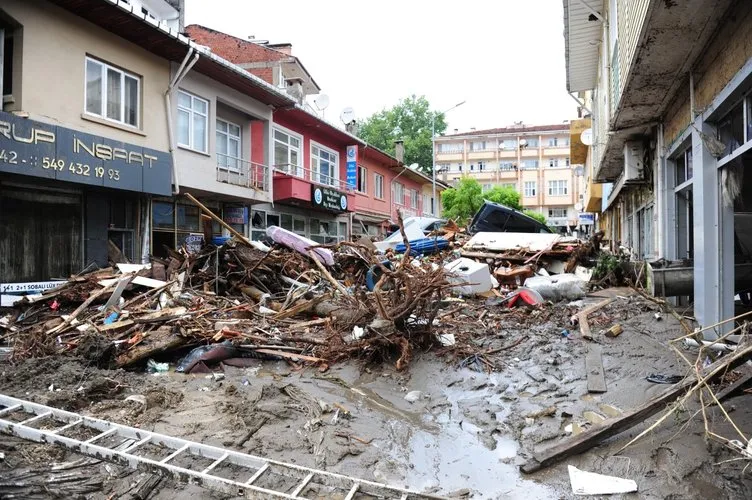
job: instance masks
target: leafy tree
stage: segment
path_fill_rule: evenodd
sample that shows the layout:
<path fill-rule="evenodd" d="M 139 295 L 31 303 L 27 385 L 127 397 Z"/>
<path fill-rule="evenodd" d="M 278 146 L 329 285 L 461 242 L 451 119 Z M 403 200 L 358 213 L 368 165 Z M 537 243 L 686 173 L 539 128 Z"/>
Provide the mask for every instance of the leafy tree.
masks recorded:
<path fill-rule="evenodd" d="M 385 109 L 374 114 L 358 124 L 358 136 L 368 143 L 393 155 L 395 152 L 394 141 L 399 140 L 404 141 L 405 153 L 404 161 L 407 165 L 418 163 L 422 172 L 431 173 L 432 161 L 431 119 L 435 116 L 435 131 L 437 135 L 445 131 L 447 126 L 442 113 L 431 111 L 429 103 L 425 96 L 412 95 L 400 101 L 390 109 Z"/>
<path fill-rule="evenodd" d="M 523 212 L 527 215 L 545 224 L 547 220 L 543 214 L 534 211 L 522 209 L 520 193 L 510 187 L 496 186 L 489 190 L 483 192 L 480 183 L 472 177 L 464 176 L 458 182 L 456 187 L 447 189 L 442 192 L 443 216 L 464 222 L 472 218 L 482 205 L 484 200 L 495 202 Z"/>

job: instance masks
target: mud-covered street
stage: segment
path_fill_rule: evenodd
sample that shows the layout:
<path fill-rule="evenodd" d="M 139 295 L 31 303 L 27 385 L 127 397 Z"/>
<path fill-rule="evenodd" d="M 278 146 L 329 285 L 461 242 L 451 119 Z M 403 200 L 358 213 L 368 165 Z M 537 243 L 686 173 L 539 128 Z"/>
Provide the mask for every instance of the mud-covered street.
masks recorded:
<path fill-rule="evenodd" d="M 588 394 L 584 358 L 588 342 L 574 335 L 565 335 L 572 308 L 562 304 L 523 315 L 491 312 L 485 324 L 468 311 L 465 328 L 453 329 L 459 337 L 471 329 L 480 349 L 513 346 L 487 357 L 498 370 L 490 373 L 482 363 L 455 358 L 450 351 L 417 353 L 409 368 L 401 373 L 388 363 L 366 366 L 355 360 L 322 371 L 315 369 L 294 370 L 284 361 L 258 361 L 246 368 L 224 366 L 207 375 L 97 369 L 90 363 L 96 352 L 23 361 L 14 367 L 3 363 L 0 384 L 7 395 L 177 437 L 237 450 L 263 457 L 451 497 L 488 498 L 571 498 L 567 466 L 636 480 L 640 492 L 624 498 L 744 498 L 752 483 L 741 471 L 747 462 L 718 463 L 737 457 L 721 445 L 705 439 L 703 423 L 696 404 L 688 405 L 655 431 L 617 456 L 613 453 L 656 418 L 651 419 L 593 449 L 540 472 L 524 476 L 518 469 L 537 449 L 554 444 L 570 435 L 603 424 L 657 395 L 665 386 L 644 380 L 651 373 L 684 375 L 687 366 L 667 347 L 667 340 L 681 336 L 681 325 L 670 315 L 654 318 L 658 307 L 641 297 L 620 295 L 618 291 L 609 291 L 617 300 L 604 309 L 601 318 L 622 323 L 625 332 L 615 338 L 601 338 L 607 393 Z M 47 498 L 60 495 L 93 498 L 136 498 L 148 475 L 105 463 L 94 463 L 50 445 L 33 444 L 14 438 L 3 438 L 0 492 L 4 498 Z M 221 498 L 221 494 L 163 479 L 147 498 Z M 752 419 L 741 398 L 724 403 L 739 426 L 747 429 Z M 719 435 L 734 434 L 713 409 Z M 56 474 L 54 464 L 80 464 Z M 168 452 L 156 449 L 143 451 L 163 458 Z M 65 472 L 69 480 L 56 482 L 53 478 Z M 189 463 L 186 467 L 203 467 L 207 464 Z M 593 296 L 584 303 L 602 300 Z"/>

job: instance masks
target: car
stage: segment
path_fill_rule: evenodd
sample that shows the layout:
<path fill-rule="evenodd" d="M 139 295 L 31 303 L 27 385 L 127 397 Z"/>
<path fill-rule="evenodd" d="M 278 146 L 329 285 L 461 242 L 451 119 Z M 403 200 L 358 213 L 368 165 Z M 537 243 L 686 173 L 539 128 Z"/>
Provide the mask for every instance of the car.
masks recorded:
<path fill-rule="evenodd" d="M 519 211 L 504 205 L 488 201 L 485 201 L 473 218 L 468 228 L 468 234 L 474 234 L 480 232 L 503 232 L 526 233 L 552 233 L 554 232 L 546 225 Z"/>

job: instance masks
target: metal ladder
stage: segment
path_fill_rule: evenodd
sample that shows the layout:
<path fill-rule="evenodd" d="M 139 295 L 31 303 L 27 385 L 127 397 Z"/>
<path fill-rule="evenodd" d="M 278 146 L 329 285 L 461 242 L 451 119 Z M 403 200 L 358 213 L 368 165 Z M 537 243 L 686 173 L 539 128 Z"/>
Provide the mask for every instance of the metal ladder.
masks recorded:
<path fill-rule="evenodd" d="M 122 425 L 34 403 L 0 394 L 0 431 L 27 440 L 58 445 L 77 453 L 147 472 L 155 473 L 233 495 L 246 495 L 250 498 L 277 498 L 294 499 L 317 498 L 340 498 L 344 500 L 383 498 L 406 500 L 423 499 L 444 499 L 445 497 L 421 493 L 333 473 L 280 462 Z M 169 453 L 163 458 L 156 459 L 134 454 L 148 445 L 155 445 L 162 453 Z M 173 464 L 179 459 L 202 460 L 211 464 L 199 470 Z M 229 467 L 232 479 L 219 476 L 215 473 L 222 467 Z M 84 439 L 65 435 L 88 433 L 91 437 Z"/>

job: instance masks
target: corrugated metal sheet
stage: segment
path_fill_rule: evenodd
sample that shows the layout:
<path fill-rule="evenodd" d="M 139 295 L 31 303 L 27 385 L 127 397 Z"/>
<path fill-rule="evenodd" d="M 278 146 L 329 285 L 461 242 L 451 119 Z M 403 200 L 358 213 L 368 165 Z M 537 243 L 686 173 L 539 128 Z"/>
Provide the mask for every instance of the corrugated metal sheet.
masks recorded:
<path fill-rule="evenodd" d="M 618 60 L 618 92 L 615 94 L 620 97 L 622 94 L 629 70 L 633 62 L 636 49 L 647 15 L 648 8 L 651 0 L 617 0 L 617 10 L 618 40 L 619 52 L 617 56 Z M 610 18 L 614 18 L 611 14 Z"/>

